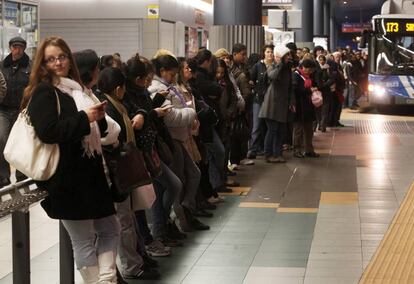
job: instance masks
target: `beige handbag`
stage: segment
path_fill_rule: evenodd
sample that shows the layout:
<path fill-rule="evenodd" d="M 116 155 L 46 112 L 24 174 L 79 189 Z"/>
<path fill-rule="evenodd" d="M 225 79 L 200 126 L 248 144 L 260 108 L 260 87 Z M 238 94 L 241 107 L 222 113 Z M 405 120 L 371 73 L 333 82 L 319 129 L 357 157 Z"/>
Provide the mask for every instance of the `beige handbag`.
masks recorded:
<path fill-rule="evenodd" d="M 35 180 L 41 181 L 48 180 L 56 171 L 60 156 L 60 153 L 58 144 L 47 144 L 42 142 L 38 137 L 27 113 L 27 107 L 19 115 L 12 128 L 4 150 L 4 156 L 11 166 L 12 166 L 27 176 Z M 58 96 L 56 92 L 58 116 L 60 114 L 60 104 Z"/>

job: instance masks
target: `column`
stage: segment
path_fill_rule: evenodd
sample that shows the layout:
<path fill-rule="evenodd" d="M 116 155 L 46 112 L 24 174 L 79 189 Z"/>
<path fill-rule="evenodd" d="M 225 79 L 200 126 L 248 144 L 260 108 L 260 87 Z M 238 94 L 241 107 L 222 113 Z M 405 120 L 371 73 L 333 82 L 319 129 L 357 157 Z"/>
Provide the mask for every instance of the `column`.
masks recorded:
<path fill-rule="evenodd" d="M 261 53 L 261 48 L 264 43 L 264 30 L 262 26 L 262 0 L 214 0 L 214 25 L 210 27 L 209 34 L 209 49 L 213 52 L 220 48 L 226 48 L 230 53 L 234 43 L 242 43 L 246 45 L 248 54 L 255 53 Z"/>
<path fill-rule="evenodd" d="M 298 10 L 302 10 L 302 29 L 298 30 L 295 31 L 296 41 L 299 42 L 312 42 L 313 40 L 313 0 L 293 0 L 293 6 L 292 4 L 293 9 Z"/>
<path fill-rule="evenodd" d="M 314 0 L 313 5 L 314 11 L 313 26 L 313 34 L 316 35 L 323 35 L 324 33 L 324 18 L 325 20 L 324 13 L 324 1 L 322 0 Z"/>
<path fill-rule="evenodd" d="M 331 14 L 330 3 L 327 1 L 325 1 L 323 7 L 323 34 L 326 35 L 330 35 L 330 24 Z"/>

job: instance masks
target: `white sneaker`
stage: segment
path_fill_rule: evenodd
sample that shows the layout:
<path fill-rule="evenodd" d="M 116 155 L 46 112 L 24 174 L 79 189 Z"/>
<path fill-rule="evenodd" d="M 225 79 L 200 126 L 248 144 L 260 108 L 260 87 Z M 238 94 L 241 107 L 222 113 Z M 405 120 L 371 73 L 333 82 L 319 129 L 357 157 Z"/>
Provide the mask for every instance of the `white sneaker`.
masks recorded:
<path fill-rule="evenodd" d="M 245 159 L 241 161 L 240 164 L 243 165 L 254 165 L 255 163 L 253 160 Z"/>
<path fill-rule="evenodd" d="M 231 171 L 238 170 L 238 165 L 236 164 L 232 164 L 228 166 L 228 169 Z"/>

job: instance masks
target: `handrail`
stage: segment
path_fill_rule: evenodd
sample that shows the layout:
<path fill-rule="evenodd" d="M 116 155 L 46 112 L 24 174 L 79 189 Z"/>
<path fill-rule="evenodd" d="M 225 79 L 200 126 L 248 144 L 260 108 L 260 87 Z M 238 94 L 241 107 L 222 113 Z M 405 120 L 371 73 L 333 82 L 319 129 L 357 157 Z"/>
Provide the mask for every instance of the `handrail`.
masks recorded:
<path fill-rule="evenodd" d="M 48 195 L 47 191 L 41 189 L 36 186 L 30 187 L 36 183 L 31 178 L 0 188 L 0 220 L 8 215 L 12 216 L 13 269 L 13 284 L 30 284 L 30 214 L 29 209 L 30 205 L 42 200 Z M 59 223 L 60 268 L 60 284 L 70 284 L 74 283 L 74 264 L 72 248 L 69 236 L 61 222 Z"/>

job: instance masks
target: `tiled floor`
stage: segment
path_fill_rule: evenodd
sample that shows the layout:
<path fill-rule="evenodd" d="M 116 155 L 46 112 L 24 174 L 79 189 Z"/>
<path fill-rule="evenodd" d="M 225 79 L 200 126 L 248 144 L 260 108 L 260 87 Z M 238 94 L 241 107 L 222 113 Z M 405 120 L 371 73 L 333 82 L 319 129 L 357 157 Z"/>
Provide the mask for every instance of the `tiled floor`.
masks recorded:
<path fill-rule="evenodd" d="M 206 283 L 211 284 L 266 283 L 345 284 L 357 283 L 380 243 L 413 180 L 414 172 L 414 118 L 352 113 L 344 113 L 345 128 L 334 129 L 315 135 L 315 148 L 323 155 L 318 159 L 292 159 L 290 153 L 285 154 L 288 160 L 286 164 L 269 165 L 259 158 L 254 166 L 244 166 L 238 172 L 237 179 L 245 188 L 235 188 L 235 193 L 224 197 L 226 201 L 214 212 L 215 218 L 202 220 L 212 226 L 210 231 L 190 234 L 183 248 L 174 249 L 171 257 L 160 259 L 162 280 L 152 283 Z M 38 205 L 31 209 L 32 283 L 58 283 L 58 227 L 56 222 L 48 219 Z M 0 284 L 12 283 L 11 270 L 11 246 L 10 219 L 0 221 Z"/>

